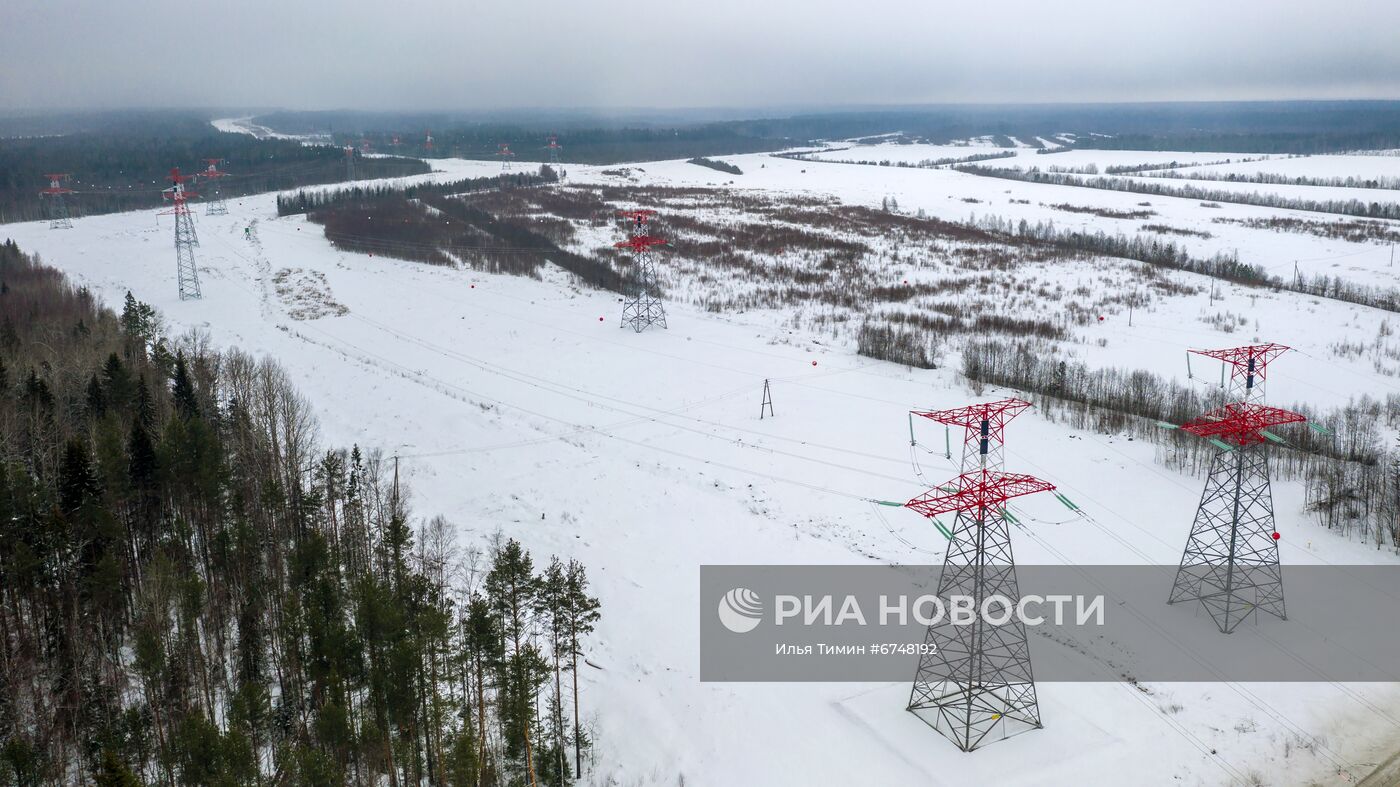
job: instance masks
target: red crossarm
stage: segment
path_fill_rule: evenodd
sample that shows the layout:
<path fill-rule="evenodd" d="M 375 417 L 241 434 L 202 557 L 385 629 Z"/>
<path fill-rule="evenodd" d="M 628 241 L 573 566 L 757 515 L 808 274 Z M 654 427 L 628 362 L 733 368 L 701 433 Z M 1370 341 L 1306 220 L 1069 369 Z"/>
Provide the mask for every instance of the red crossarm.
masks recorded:
<path fill-rule="evenodd" d="M 1270 427 L 1307 421 L 1306 417 L 1298 413 L 1260 404 L 1232 403 L 1208 412 L 1181 427 L 1185 431 L 1200 437 L 1227 440 L 1241 446 L 1264 441 L 1262 431 Z"/>
<path fill-rule="evenodd" d="M 1260 379 L 1265 379 L 1267 366 L 1274 358 L 1292 349 L 1286 345 L 1270 343 L 1215 350 L 1189 350 L 1194 354 L 1216 358 L 1234 366 L 1233 375 L 1238 376 L 1251 373 L 1257 374 Z"/>
<path fill-rule="evenodd" d="M 654 246 L 666 244 L 666 240 L 657 237 L 644 235 L 631 236 L 627 241 L 617 242 L 613 245 L 617 248 L 630 248 L 632 251 L 640 253 L 648 250 Z"/>
<path fill-rule="evenodd" d="M 1056 489 L 1054 485 L 1029 475 L 988 471 L 983 470 L 960 475 L 944 486 L 955 489 L 950 492 L 939 489 L 928 492 L 907 502 L 905 506 L 927 517 L 933 517 L 943 513 L 972 510 L 998 506 L 1013 498 Z"/>

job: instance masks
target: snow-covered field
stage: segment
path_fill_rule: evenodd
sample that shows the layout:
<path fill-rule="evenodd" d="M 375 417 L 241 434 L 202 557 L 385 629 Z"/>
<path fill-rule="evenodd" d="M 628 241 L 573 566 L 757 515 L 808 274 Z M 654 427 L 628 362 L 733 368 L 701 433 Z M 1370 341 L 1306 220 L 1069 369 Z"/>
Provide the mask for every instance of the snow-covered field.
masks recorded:
<path fill-rule="evenodd" d="M 1219 175 L 1248 175 L 1264 174 L 1289 178 L 1354 178 L 1359 179 L 1382 178 L 1400 178 L 1400 155 L 1320 155 L 1300 157 L 1272 157 L 1263 161 L 1240 162 L 1240 153 L 1215 159 L 1233 158 L 1235 163 L 1194 167 L 1182 174 Z"/>
<path fill-rule="evenodd" d="M 982 154 L 1000 154 L 1008 151 L 988 141 L 969 141 L 963 144 L 934 145 L 921 143 L 915 144 L 835 145 L 832 149 L 814 152 L 808 158 L 826 161 L 883 161 L 914 164 L 924 161 L 967 157 Z"/>
<path fill-rule="evenodd" d="M 946 541 L 913 513 L 872 505 L 868 499 L 901 500 L 926 489 L 909 464 L 906 410 L 958 406 L 976 398 L 952 369 L 917 371 L 856 356 L 850 344 L 787 328 L 781 313 L 715 314 L 671 303 L 668 331 L 621 331 L 616 295 L 575 287 L 561 270 L 534 281 L 338 252 L 302 217 L 276 218 L 273 194 L 233 202 L 226 217 L 198 217 L 204 300 L 176 299 L 170 221 L 149 211 L 83 218 L 65 232 L 34 222 L 0 229 L 117 307 L 127 290 L 160 309 L 173 330 L 207 329 L 216 343 L 278 357 L 318 409 L 328 442 L 382 447 L 401 456 L 419 515 L 445 514 L 471 543 L 503 529 L 537 554 L 579 558 L 587 565 L 605 611 L 583 675 L 585 708 L 594 710 L 599 757 L 591 780 L 599 785 L 864 784 L 1000 785 L 1346 783 L 1362 778 L 1400 740 L 1400 687 L 1328 684 L 1041 684 L 1043 729 L 964 755 L 905 711 L 908 684 L 717 684 L 698 681 L 698 566 L 713 563 L 937 563 Z M 1193 201 L 998 180 L 942 170 L 842 165 L 751 155 L 722 157 L 745 171 L 733 177 L 679 161 L 633 165 L 628 176 L 570 165 L 570 184 L 719 185 L 778 194 L 818 194 L 869 207 L 895 196 L 902 210 L 962 220 L 975 213 L 1134 233 L 1146 222 L 1211 232 L 1187 243 L 1201 253 L 1237 248 L 1242 260 L 1291 268 L 1294 260 L 1362 282 L 1395 285 L 1386 247 L 1211 223 L 1211 219 L 1295 214 L 1236 205 L 1207 210 Z M 1298 348 L 1271 367 L 1270 398 L 1332 406 L 1362 392 L 1380 396 L 1400 389 L 1369 357 L 1332 358 L 1337 341 L 1375 343 L 1380 324 L 1396 316 L 1334 301 L 1230 287 L 1172 271 L 1181 282 L 1203 285 L 1199 294 L 1159 299 L 1130 326 L 1121 312 L 1075 332 L 1072 349 L 1093 364 L 1142 368 L 1185 379 L 1184 349 L 1274 340 Z M 1017 508 L 1028 525 L 1014 534 L 1018 562 L 1175 564 L 1200 495 L 1200 480 L 1155 465 L 1153 445 L 1051 424 L 1030 412 L 1009 430 L 1008 465 L 1050 478 L 1097 521 L 1065 521 L 1057 502 L 1032 499 Z M 1283 560 L 1289 564 L 1392 561 L 1395 557 L 1323 530 L 1304 514 L 1299 483 L 1274 486 Z M 1146 221 L 1113 220 L 1048 207 L 1062 203 L 1130 210 L 1146 200 L 1158 215 Z M 1096 162 L 1207 159 L 1216 154 L 1092 152 Z M 433 161 L 444 179 L 497 172 L 490 162 Z M 776 418 L 758 420 L 763 380 L 772 380 Z M 951 464 L 925 457 L 924 472 L 937 479 L 956 474 Z M 1208 318 L 1220 311 L 1247 317 L 1230 333 Z M 1068 166 L 1076 153 L 1023 157 Z M 1068 269 L 1067 285 L 1092 274 Z M 854 158 L 883 158 L 864 146 Z"/>

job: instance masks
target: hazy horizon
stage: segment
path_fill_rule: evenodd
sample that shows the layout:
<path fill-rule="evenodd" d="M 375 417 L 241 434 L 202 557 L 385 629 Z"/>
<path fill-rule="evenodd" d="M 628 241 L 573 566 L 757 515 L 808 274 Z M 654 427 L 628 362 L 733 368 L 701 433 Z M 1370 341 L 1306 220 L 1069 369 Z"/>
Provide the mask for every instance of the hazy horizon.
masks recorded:
<path fill-rule="evenodd" d="M 179 107 L 234 107 L 415 112 L 616 111 L 642 110 L 743 112 L 949 105 L 1321 100 L 1384 100 L 1400 97 L 1400 49 L 1393 46 L 1400 6 L 1367 0 L 1324 14 L 1313 3 L 1248 0 L 1227 7 L 1196 0 L 1150 11 L 1105 0 L 1082 0 L 1058 9 L 1016 0 L 990 8 L 940 8 L 907 0 L 874 0 L 863 7 L 778 0 L 761 5 L 728 0 L 645 7 L 619 3 L 467 7 L 412 0 L 390 6 L 358 0 L 315 0 L 293 5 L 253 0 L 215 12 L 171 0 L 102 4 L 76 0 L 12 0 L 1 34 L 0 109 L 15 111 Z"/>

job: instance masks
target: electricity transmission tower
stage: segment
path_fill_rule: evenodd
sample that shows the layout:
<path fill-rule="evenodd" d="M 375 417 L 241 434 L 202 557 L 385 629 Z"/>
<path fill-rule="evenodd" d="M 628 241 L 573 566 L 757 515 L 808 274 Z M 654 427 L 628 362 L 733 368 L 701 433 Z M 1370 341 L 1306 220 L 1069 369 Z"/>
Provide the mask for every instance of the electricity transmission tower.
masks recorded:
<path fill-rule="evenodd" d="M 502 164 L 502 172 L 511 170 L 511 162 L 515 155 L 513 151 L 511 151 L 508 143 L 499 143 L 498 147 L 497 156 L 501 158 Z"/>
<path fill-rule="evenodd" d="M 986 600 L 1001 597 L 1014 606 L 1020 602 L 1005 505 L 1011 498 L 1054 489 L 1054 485 L 1031 476 L 1002 472 L 1005 425 L 1031 404 L 1016 398 L 948 410 L 912 413 L 946 425 L 964 427 L 964 444 L 960 476 L 908 502 L 905 506 L 929 518 L 948 512 L 956 515 L 936 594 L 948 610 L 951 597 L 970 597 L 978 613 L 971 624 L 953 625 L 947 616 L 929 627 L 925 641 L 934 651 L 921 656 L 907 709 L 965 751 L 972 751 L 989 742 L 1041 727 L 1025 623 L 1012 614 L 1001 624 L 980 613 Z"/>
<path fill-rule="evenodd" d="M 206 208 L 206 216 L 227 215 L 228 211 L 226 203 L 217 187 L 217 179 L 223 177 L 229 173 L 218 170 L 217 165 L 223 161 L 218 158 L 205 158 L 206 168 L 200 177 L 212 182 L 212 194 Z"/>
<path fill-rule="evenodd" d="M 616 248 L 626 248 L 633 252 L 635 260 L 634 275 L 631 285 L 631 293 L 625 298 L 621 325 L 639 333 L 654 325 L 667 328 L 666 317 L 663 304 L 659 297 L 659 288 L 652 247 L 667 243 L 662 239 L 648 234 L 647 223 L 657 212 L 649 209 L 619 211 L 620 216 L 632 221 L 628 240 L 614 244 Z"/>
<path fill-rule="evenodd" d="M 561 159 L 562 146 L 558 144 L 558 139 L 557 135 L 550 135 L 547 140 L 547 149 L 549 153 L 549 165 L 556 173 L 560 181 L 564 178 L 565 172 L 562 166 Z"/>
<path fill-rule="evenodd" d="M 345 179 L 352 182 L 355 178 L 355 171 L 354 162 L 355 150 L 352 145 L 346 144 L 343 149 L 345 156 Z"/>
<path fill-rule="evenodd" d="M 1182 426 L 1182 430 L 1210 441 L 1217 448 L 1168 602 L 1196 601 L 1209 613 L 1222 633 L 1229 633 L 1260 610 L 1286 620 L 1286 614 L 1266 452 L 1267 443 L 1283 441 L 1268 428 L 1307 420 L 1300 414 L 1262 404 L 1267 363 L 1290 348 L 1273 343 L 1194 353 L 1220 359 L 1232 368 L 1230 395 L 1234 401 L 1208 412 Z"/>
<path fill-rule="evenodd" d="M 188 198 L 199 195 L 186 189 L 185 183 L 192 180 L 192 176 L 182 175 L 178 168 L 172 168 L 169 178 L 173 185 L 163 191 L 163 196 L 173 203 L 172 210 L 164 212 L 175 216 L 174 240 L 177 260 L 177 275 L 180 300 L 200 299 L 201 295 L 198 273 L 193 250 L 199 243 L 193 222 L 192 214 L 187 203 Z"/>
<path fill-rule="evenodd" d="M 72 193 L 72 189 L 62 186 L 71 176 L 67 174 L 49 174 L 45 176 L 49 181 L 50 186 L 40 191 L 40 196 L 48 198 L 50 225 L 50 229 L 62 229 L 71 228 L 72 224 L 64 195 Z"/>
<path fill-rule="evenodd" d="M 425 141 L 424 146 L 426 155 L 431 155 L 433 150 L 433 139 L 430 129 L 425 132 Z"/>

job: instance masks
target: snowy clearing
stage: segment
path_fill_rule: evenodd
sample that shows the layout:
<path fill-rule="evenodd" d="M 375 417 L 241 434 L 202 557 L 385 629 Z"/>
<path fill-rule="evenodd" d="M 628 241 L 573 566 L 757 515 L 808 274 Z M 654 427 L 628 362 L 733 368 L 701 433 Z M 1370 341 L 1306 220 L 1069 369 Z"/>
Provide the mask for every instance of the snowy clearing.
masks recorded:
<path fill-rule="evenodd" d="M 239 200 L 225 217 L 198 217 L 204 300 L 176 299 L 170 222 L 151 211 L 83 218 L 69 231 L 50 231 L 44 223 L 9 225 L 1 231 L 118 307 L 127 290 L 158 307 L 174 330 L 207 329 L 216 343 L 277 357 L 314 404 L 329 442 L 378 446 L 401 455 L 419 514 L 443 513 L 472 541 L 501 529 L 541 556 L 577 557 L 588 565 L 605 610 L 582 689 L 595 710 L 598 785 L 786 783 L 1071 785 L 1119 772 L 1153 784 L 1353 782 L 1388 755 L 1399 732 L 1400 687 L 1328 684 L 1041 684 L 1043 729 L 966 756 L 904 711 L 908 684 L 713 684 L 698 682 L 698 566 L 709 563 L 938 563 L 944 539 L 910 512 L 873 506 L 866 499 L 902 500 L 928 488 L 910 466 L 905 414 L 911 408 L 953 407 L 975 399 L 950 362 L 925 372 L 856 356 L 849 339 L 792 328 L 782 312 L 710 313 L 681 301 L 668 304 L 671 329 L 640 334 L 619 330 L 617 296 L 576 286 L 560 271 L 539 281 L 339 252 L 303 217 L 276 218 L 273 194 Z M 569 184 L 718 186 L 777 195 L 820 195 L 867 208 L 895 196 L 902 211 L 964 221 L 974 213 L 1136 233 L 1144 223 L 1163 223 L 1212 234 L 1186 243 L 1201 252 L 1238 248 L 1241 259 L 1276 269 L 1298 259 L 1362 282 L 1395 283 L 1383 247 L 1211 222 L 1214 217 L 1323 216 L 1234 205 L 1208 210 L 1191 201 L 985 178 L 947 170 L 854 166 L 747 155 L 718 157 L 744 170 L 733 178 L 679 161 L 607 169 L 569 165 Z M 1334 344 L 1379 342 L 1378 327 L 1397 316 L 1334 301 L 1211 283 L 1194 274 L 1168 273 L 1198 293 L 1157 299 L 1129 325 L 1121 310 L 1074 332 L 1066 347 L 1095 365 L 1144 369 L 1185 380 L 1184 350 L 1273 340 L 1296 347 L 1271 376 L 1271 399 L 1335 406 L 1358 394 L 1400 393 L 1394 362 L 1378 343 L 1374 353 L 1335 359 Z M 1200 479 L 1160 467 L 1150 444 L 1050 423 L 1030 412 L 1010 432 L 1008 463 L 1050 478 L 1107 527 L 1063 519 L 1056 503 L 1033 499 L 1017 507 L 1029 524 L 1014 534 L 1018 562 L 1175 564 L 1200 493 Z M 1274 492 L 1284 564 L 1390 562 L 1395 556 L 1325 531 L 1303 512 L 1300 483 L 1279 481 Z M 1022 150 L 1017 165 L 1216 160 L 1217 154 L 1080 151 L 1045 156 Z M 819 155 L 911 161 L 980 152 L 980 147 L 879 145 Z M 1147 201 L 1156 216 L 1144 221 L 1117 220 L 1049 208 L 1057 203 L 1130 210 Z M 493 163 L 433 160 L 436 180 L 499 172 Z M 1047 271 L 1072 288 L 1099 281 L 1094 270 Z M 763 379 L 772 379 L 776 418 L 758 420 Z M 954 475 L 950 462 L 921 459 L 930 478 Z"/>

